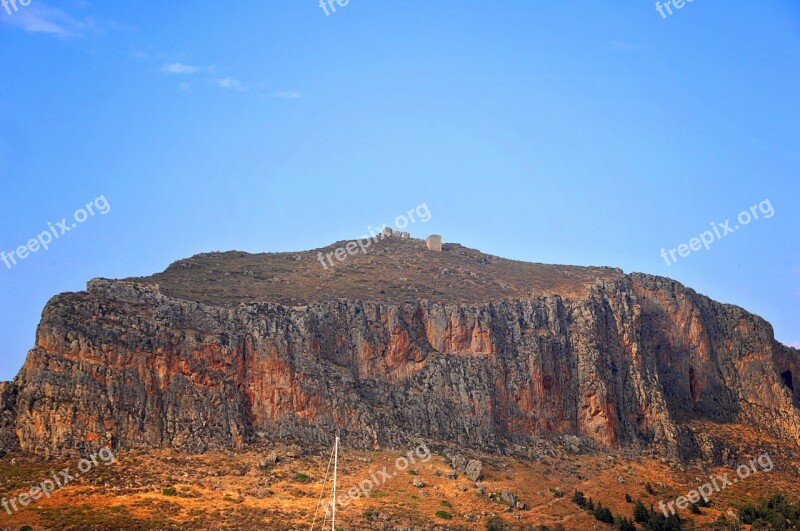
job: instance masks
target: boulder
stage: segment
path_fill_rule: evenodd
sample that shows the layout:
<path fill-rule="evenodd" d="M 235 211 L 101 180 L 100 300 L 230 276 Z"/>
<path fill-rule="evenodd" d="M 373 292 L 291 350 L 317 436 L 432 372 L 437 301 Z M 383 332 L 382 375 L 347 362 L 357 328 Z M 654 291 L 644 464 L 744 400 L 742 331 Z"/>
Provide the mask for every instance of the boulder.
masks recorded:
<path fill-rule="evenodd" d="M 465 475 L 472 481 L 476 482 L 482 479 L 483 463 L 478 460 L 470 460 L 467 464 L 464 471 Z"/>
<path fill-rule="evenodd" d="M 502 501 L 511 507 L 515 507 L 517 503 L 517 499 L 513 491 L 502 491 L 500 498 Z"/>

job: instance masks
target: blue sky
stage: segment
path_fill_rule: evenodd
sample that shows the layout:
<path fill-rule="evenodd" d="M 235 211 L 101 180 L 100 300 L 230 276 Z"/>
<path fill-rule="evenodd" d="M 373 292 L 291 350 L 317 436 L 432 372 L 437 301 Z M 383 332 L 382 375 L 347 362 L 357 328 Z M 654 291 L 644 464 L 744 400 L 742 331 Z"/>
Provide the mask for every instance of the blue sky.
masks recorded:
<path fill-rule="evenodd" d="M 90 278 L 147 275 L 164 269 L 171 262 L 200 252 L 235 249 L 256 252 L 307 249 L 358 236 L 424 202 L 432 213 L 431 221 L 408 228 L 415 237 L 433 233 L 492 254 L 529 261 L 610 266 L 672 277 L 715 299 L 743 306 L 773 322 L 779 341 L 800 343 L 800 252 L 797 244 L 800 153 L 800 5 L 792 0 L 692 2 L 663 19 L 651 2 L 439 2 L 354 0 L 326 16 L 316 0 L 167 3 L 150 1 L 103 3 L 33 0 L 10 14 L 0 7 L 0 251 L 11 252 L 64 219 L 102 195 L 111 210 L 96 214 L 10 268 L 0 262 L 0 380 L 11 379 L 20 368 L 46 301 L 59 292 L 82 290 Z M 728 220 L 766 200 L 774 212 L 669 265 L 659 255 Z"/>

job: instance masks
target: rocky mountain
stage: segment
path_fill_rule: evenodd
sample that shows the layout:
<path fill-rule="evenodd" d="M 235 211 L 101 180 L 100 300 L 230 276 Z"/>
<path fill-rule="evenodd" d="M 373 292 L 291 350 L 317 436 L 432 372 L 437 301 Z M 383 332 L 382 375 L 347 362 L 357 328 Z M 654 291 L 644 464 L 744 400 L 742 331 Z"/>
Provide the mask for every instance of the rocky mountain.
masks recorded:
<path fill-rule="evenodd" d="M 543 438 L 568 437 L 589 446 L 623 448 L 685 458 L 700 456 L 719 461 L 727 443 L 713 426 L 741 424 L 761 436 L 778 438 L 794 446 L 800 444 L 800 352 L 778 343 L 768 322 L 735 306 L 718 303 L 670 279 L 612 269 L 533 264 L 499 258 L 450 243 L 441 252 L 427 251 L 424 241 L 390 237 L 331 266 L 323 258 L 346 241 L 319 250 L 279 254 L 213 253 L 179 261 L 154 277 L 89 281 L 86 291 L 55 296 L 45 307 L 34 345 L 14 382 L 0 384 L 0 446 L 45 456 L 78 454 L 108 444 L 120 449 L 161 447 L 196 452 L 214 448 L 235 448 L 273 439 L 328 443 L 338 429 L 346 445 L 364 449 L 400 446 L 421 439 L 497 453 L 527 453 Z"/>

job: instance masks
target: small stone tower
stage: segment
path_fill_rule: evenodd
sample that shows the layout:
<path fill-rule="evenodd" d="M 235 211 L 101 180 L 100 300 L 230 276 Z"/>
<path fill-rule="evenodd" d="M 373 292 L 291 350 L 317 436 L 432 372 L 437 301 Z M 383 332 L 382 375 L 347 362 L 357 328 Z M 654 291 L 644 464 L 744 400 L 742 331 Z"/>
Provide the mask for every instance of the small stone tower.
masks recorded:
<path fill-rule="evenodd" d="M 434 234 L 429 236 L 426 240 L 426 245 L 427 249 L 432 251 L 441 252 L 442 250 L 442 239 L 441 235 Z"/>

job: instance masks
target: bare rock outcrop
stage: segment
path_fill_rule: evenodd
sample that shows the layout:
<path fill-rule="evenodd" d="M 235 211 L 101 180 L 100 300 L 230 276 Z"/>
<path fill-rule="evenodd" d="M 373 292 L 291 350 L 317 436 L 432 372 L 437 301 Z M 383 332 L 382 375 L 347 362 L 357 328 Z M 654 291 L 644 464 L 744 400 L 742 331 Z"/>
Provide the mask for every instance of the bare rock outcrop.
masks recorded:
<path fill-rule="evenodd" d="M 535 293 L 529 297 L 470 303 L 444 303 L 419 297 L 402 303 L 354 299 L 308 301 L 302 306 L 247 302 L 216 306 L 166 295 L 159 286 L 137 281 L 94 280 L 85 292 L 61 294 L 50 301 L 44 311 L 35 344 L 14 383 L 0 384 L 0 447 L 15 447 L 44 456 L 78 453 L 105 445 L 121 448 L 166 447 L 195 452 L 213 448 L 236 448 L 271 437 L 326 444 L 339 429 L 345 444 L 366 449 L 405 446 L 420 438 L 487 452 L 506 452 L 542 438 L 568 435 L 601 447 L 647 448 L 673 457 L 703 456 L 704 452 L 690 421 L 740 422 L 795 445 L 800 444 L 800 385 L 793 383 L 800 373 L 798 351 L 775 342 L 770 324 L 738 307 L 717 303 L 671 280 L 640 274 L 600 278 L 581 294 Z"/>
<path fill-rule="evenodd" d="M 5 452 L 18 449 L 18 440 L 14 431 L 16 420 L 17 386 L 12 383 L 6 382 L 0 382 L 0 451 Z"/>

